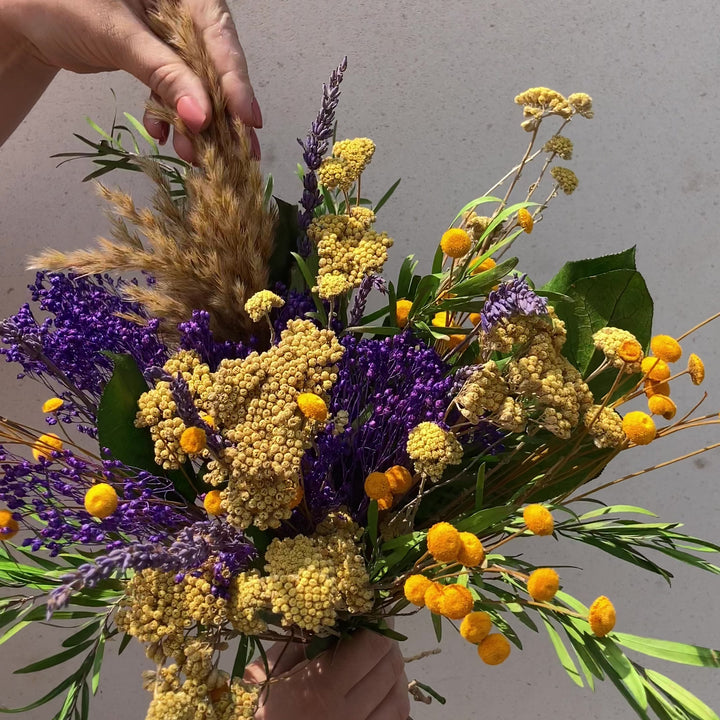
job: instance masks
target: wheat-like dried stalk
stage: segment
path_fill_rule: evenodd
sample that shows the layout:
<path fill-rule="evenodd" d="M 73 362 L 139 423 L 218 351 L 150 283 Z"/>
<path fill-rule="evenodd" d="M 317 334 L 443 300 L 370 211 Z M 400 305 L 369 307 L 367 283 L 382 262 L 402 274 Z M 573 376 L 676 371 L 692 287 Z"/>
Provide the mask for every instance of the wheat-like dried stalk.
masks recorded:
<path fill-rule="evenodd" d="M 153 287 L 125 286 L 128 295 L 144 304 L 150 314 L 168 321 L 164 331 L 172 333 L 177 323 L 187 319 L 195 308 L 209 311 L 212 328 L 218 339 L 240 339 L 248 337 L 252 324 L 244 309 L 245 300 L 268 284 L 269 262 L 273 247 L 274 214 L 265 207 L 263 180 L 257 163 L 253 160 L 245 125 L 228 117 L 216 71 L 190 17 L 172 0 L 159 0 L 148 19 L 155 32 L 173 47 L 203 81 L 212 99 L 213 117 L 209 127 L 199 135 L 189 134 L 197 165 L 186 174 L 186 199 L 180 204 L 172 198 L 170 185 L 155 162 L 149 158 L 141 164 L 155 186 L 152 209 L 138 209 L 128 194 L 99 185 L 99 193 L 111 205 L 112 241 L 100 237 L 97 248 L 66 253 L 49 249 L 31 260 L 31 269 L 72 270 L 82 274 L 145 270 L 157 278 Z M 153 103 L 151 111 L 180 131 L 186 130 L 174 111 Z"/>

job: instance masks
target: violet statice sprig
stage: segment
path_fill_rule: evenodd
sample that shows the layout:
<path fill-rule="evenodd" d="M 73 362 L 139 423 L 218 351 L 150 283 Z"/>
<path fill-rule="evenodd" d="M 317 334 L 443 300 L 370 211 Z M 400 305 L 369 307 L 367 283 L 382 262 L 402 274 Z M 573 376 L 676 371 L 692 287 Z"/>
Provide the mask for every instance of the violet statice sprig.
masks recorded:
<path fill-rule="evenodd" d="M 177 326 L 180 333 L 179 345 L 181 349 L 194 351 L 198 353 L 202 361 L 208 364 L 213 373 L 223 359 L 234 359 L 246 357 L 251 350 L 255 349 L 252 336 L 249 343 L 228 341 L 220 342 L 216 341 L 210 328 L 210 316 L 208 312 L 203 310 L 194 310 L 190 320 L 181 323 Z"/>
<path fill-rule="evenodd" d="M 507 319 L 515 315 L 542 315 L 547 314 L 547 300 L 539 296 L 532 290 L 527 282 L 527 275 L 521 275 L 508 282 L 501 283 L 499 287 L 489 293 L 481 313 L 481 320 L 482 330 L 487 333 L 503 319 Z"/>
<path fill-rule="evenodd" d="M 385 281 L 380 275 L 374 274 L 364 276 L 353 300 L 353 304 L 350 315 L 349 323 L 349 327 L 354 327 L 359 325 L 364 314 L 368 298 L 373 288 L 378 289 L 382 294 L 387 294 L 387 286 Z"/>
<path fill-rule="evenodd" d="M 321 204 L 322 198 L 318 186 L 316 171 L 319 167 L 328 148 L 328 142 L 332 137 L 334 129 L 335 113 L 340 97 L 340 85 L 347 67 L 347 56 L 331 74 L 328 84 L 323 84 L 323 96 L 320 109 L 305 140 L 296 139 L 303 149 L 303 158 L 308 170 L 302 177 L 304 191 L 300 203 L 304 210 L 298 213 L 298 222 L 303 235 L 299 244 L 299 248 L 301 256 L 307 256 L 310 250 L 308 241 L 304 233 L 312 221 L 315 208 Z"/>
<path fill-rule="evenodd" d="M 54 612 L 68 604 L 73 593 L 85 588 L 91 588 L 115 575 L 122 575 L 131 570 L 137 572 L 149 568 L 176 574 L 178 583 L 188 573 L 196 570 L 212 558 L 216 560 L 213 567 L 214 581 L 210 591 L 216 595 L 227 596 L 227 576 L 232 576 L 248 568 L 257 555 L 256 549 L 245 535 L 227 523 L 210 520 L 196 522 L 180 531 L 170 544 L 154 543 L 137 543 L 115 548 L 93 562 L 81 565 L 77 570 L 62 577 L 63 584 L 51 592 L 47 604 L 48 620 Z"/>

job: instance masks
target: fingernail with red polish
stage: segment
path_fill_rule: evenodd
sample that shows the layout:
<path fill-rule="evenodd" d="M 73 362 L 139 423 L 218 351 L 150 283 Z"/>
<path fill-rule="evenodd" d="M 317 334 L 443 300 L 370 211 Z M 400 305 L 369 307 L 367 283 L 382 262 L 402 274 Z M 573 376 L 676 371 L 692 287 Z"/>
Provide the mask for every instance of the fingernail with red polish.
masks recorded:
<path fill-rule="evenodd" d="M 257 102 L 256 98 L 253 98 L 251 105 L 253 119 L 253 123 L 254 127 L 258 128 L 262 128 L 263 124 L 263 120 L 261 111 L 258 103 Z"/>
<path fill-rule="evenodd" d="M 178 101 L 176 109 L 178 114 L 189 129 L 193 132 L 200 132 L 207 121 L 207 115 L 195 98 L 188 96 L 183 96 Z"/>

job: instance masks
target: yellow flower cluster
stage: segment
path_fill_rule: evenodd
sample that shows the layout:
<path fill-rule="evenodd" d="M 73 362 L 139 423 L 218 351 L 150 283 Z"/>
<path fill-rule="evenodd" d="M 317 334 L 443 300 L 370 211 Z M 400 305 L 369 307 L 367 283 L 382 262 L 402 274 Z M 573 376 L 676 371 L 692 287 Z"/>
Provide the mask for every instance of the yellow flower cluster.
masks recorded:
<path fill-rule="evenodd" d="M 435 482 L 439 481 L 448 465 L 455 465 L 461 463 L 463 452 L 462 447 L 453 433 L 443 429 L 433 422 L 423 422 L 411 430 L 408 436 L 406 449 L 409 457 L 414 462 L 415 470 Z"/>
<path fill-rule="evenodd" d="M 569 94 L 567 99 L 569 104 L 570 104 L 576 113 L 588 119 L 592 119 L 594 115 L 592 107 L 592 99 L 588 94 L 580 92 Z"/>
<path fill-rule="evenodd" d="M 547 141 L 543 147 L 543 150 L 548 153 L 553 153 L 565 160 L 569 160 L 572 158 L 573 148 L 573 142 L 568 138 L 561 135 L 554 135 Z"/>
<path fill-rule="evenodd" d="M 611 408 L 598 405 L 593 405 L 584 413 L 583 420 L 590 436 L 593 437 L 594 443 L 598 448 L 619 447 L 625 440 L 625 434 L 623 430 L 622 418 L 616 411 Z"/>
<path fill-rule="evenodd" d="M 572 114 L 572 109 L 566 98 L 558 92 L 545 87 L 534 87 L 527 90 L 515 97 L 515 103 L 523 106 L 523 113 L 527 120 L 522 123 L 522 127 L 528 131 L 536 130 L 542 117 L 550 115 L 557 115 L 564 119 L 569 118 Z"/>
<path fill-rule="evenodd" d="M 280 308 L 285 304 L 284 300 L 276 294 L 268 290 L 261 290 L 250 297 L 246 302 L 244 308 L 247 313 L 253 322 L 257 323 L 274 308 Z"/>
<path fill-rule="evenodd" d="M 368 138 L 355 138 L 336 142 L 333 147 L 333 155 L 323 161 L 318 171 L 318 178 L 321 184 L 330 189 L 338 187 L 346 193 L 350 190 L 353 183 L 357 181 L 365 168 L 370 162 L 375 151 L 375 144 Z"/>
<path fill-rule="evenodd" d="M 482 416 L 488 413 L 493 413 L 501 409 L 509 391 L 506 383 L 498 367 L 494 361 L 489 361 L 468 378 L 455 398 L 455 403 L 463 416 L 473 424 L 479 423 Z"/>
<path fill-rule="evenodd" d="M 641 346 L 633 334 L 625 330 L 613 327 L 604 327 L 594 333 L 592 337 L 595 348 L 601 351 L 611 365 L 627 374 L 639 373 L 644 356 Z"/>
<path fill-rule="evenodd" d="M 307 231 L 308 237 L 316 243 L 319 257 L 318 284 L 313 290 L 326 300 L 359 286 L 366 275 L 381 272 L 388 257 L 387 249 L 394 243 L 385 233 L 378 233 L 370 228 L 375 219 L 374 214 L 353 213 L 352 215 L 325 215 L 313 220 Z"/>
<path fill-rule="evenodd" d="M 476 567 L 482 564 L 485 558 L 485 551 L 480 540 L 473 533 L 465 532 L 459 532 L 452 524 L 445 522 L 440 522 L 433 525 L 427 533 L 427 543 L 428 551 L 437 562 L 453 564 L 459 563 L 467 567 Z"/>

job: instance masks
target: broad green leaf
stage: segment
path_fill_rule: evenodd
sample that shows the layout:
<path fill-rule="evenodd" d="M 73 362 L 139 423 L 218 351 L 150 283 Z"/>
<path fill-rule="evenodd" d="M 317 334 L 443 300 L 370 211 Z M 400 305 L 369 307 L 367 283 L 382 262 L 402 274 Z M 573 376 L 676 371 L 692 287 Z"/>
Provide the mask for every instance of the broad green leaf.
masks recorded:
<path fill-rule="evenodd" d="M 625 633 L 616 632 L 611 636 L 619 645 L 646 655 L 677 663 L 705 667 L 720 667 L 720 651 L 704 647 L 659 639 L 648 638 Z"/>
<path fill-rule="evenodd" d="M 636 270 L 635 257 L 635 246 L 619 253 L 577 261 L 569 261 L 561 269 L 549 282 L 544 285 L 541 289 L 565 294 L 568 289 L 579 279 L 598 275 L 615 270 Z"/>
<path fill-rule="evenodd" d="M 645 673 L 648 678 L 667 695 L 677 701 L 683 709 L 699 720 L 719 720 L 717 714 L 709 707 L 694 695 L 674 681 L 660 673 L 646 668 Z"/>
<path fill-rule="evenodd" d="M 549 621 L 544 612 L 540 612 L 549 637 L 562 666 L 574 683 L 580 687 L 584 687 L 584 683 L 578 670 L 556 629 L 552 625 Z"/>
<path fill-rule="evenodd" d="M 410 286 L 413 274 L 418 263 L 415 259 L 413 254 L 405 258 L 401 266 L 398 277 L 398 281 L 397 292 L 398 298 L 405 298 L 409 294 Z"/>
<path fill-rule="evenodd" d="M 455 224 L 465 213 L 473 209 L 479 205 L 492 202 L 496 202 L 498 203 L 502 202 L 500 198 L 492 196 L 482 196 L 467 203 L 458 213 L 452 221 L 451 226 Z"/>

